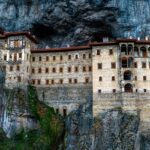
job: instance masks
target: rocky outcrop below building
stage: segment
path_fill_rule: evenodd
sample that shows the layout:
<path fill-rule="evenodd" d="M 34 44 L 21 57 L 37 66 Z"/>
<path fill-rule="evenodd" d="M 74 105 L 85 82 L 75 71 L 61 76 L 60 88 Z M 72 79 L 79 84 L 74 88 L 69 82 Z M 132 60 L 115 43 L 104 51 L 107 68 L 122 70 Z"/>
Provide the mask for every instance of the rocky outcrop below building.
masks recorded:
<path fill-rule="evenodd" d="M 41 42 L 40 46 L 44 48 L 47 44 L 50 47 L 60 47 L 70 45 L 76 45 L 87 44 L 90 40 L 95 41 L 99 41 L 103 36 L 118 37 L 127 37 L 131 36 L 136 37 L 143 37 L 150 34 L 150 0 L 75 0 L 30 0 L 0 0 L 0 19 L 1 17 L 0 27 L 1 27 L 9 31 L 13 31 L 24 30 L 31 31 L 38 36 Z"/>
<path fill-rule="evenodd" d="M 141 132 L 141 125 L 140 118 L 137 112 L 128 113 L 130 112 L 124 112 L 121 107 L 120 109 L 119 107 L 108 111 L 94 118 L 88 113 L 89 107 L 89 105 L 85 105 L 80 107 L 79 111 L 72 112 L 68 118 L 67 123 L 67 146 L 66 150 L 77 150 L 75 149 L 82 150 L 135 150 L 149 150 L 150 148 L 150 130 L 143 131 L 143 128 Z"/>
<path fill-rule="evenodd" d="M 1 85 L 0 98 L 0 107 L 1 105 L 0 114 L 0 138 L 2 138 L 0 141 L 0 149 L 26 149 L 31 146 L 31 149 L 41 149 L 46 150 L 50 148 L 48 147 L 53 147 L 54 150 L 57 150 L 58 148 L 63 149 L 64 145 L 64 139 L 65 127 L 63 118 L 58 114 L 55 112 L 53 108 L 47 106 L 43 103 L 39 101 L 37 95 L 36 90 L 33 86 L 28 86 L 28 88 L 21 89 L 23 88 L 15 88 L 11 90 L 5 89 Z"/>

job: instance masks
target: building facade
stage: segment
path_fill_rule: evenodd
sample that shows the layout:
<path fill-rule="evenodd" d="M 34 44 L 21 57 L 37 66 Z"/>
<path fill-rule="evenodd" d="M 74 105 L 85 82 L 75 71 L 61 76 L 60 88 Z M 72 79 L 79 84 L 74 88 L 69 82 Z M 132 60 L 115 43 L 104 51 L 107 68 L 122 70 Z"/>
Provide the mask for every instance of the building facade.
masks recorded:
<path fill-rule="evenodd" d="M 119 39 L 111 41 L 89 43 L 87 46 L 70 47 L 64 48 L 59 48 L 37 49 L 37 39 L 29 33 L 25 32 L 20 32 L 10 33 L 1 32 L 0 39 L 0 54 L 1 65 L 6 74 L 5 79 L 5 85 L 7 88 L 11 88 L 15 86 L 23 86 L 32 83 L 37 88 L 40 99 L 49 105 L 53 106 L 56 110 L 65 115 L 79 107 L 80 104 L 87 103 L 91 103 L 94 116 L 108 109 L 116 107 L 122 107 L 125 109 L 130 111 L 140 109 L 140 110 L 145 106 L 147 111 L 146 103 L 148 105 L 150 98 L 150 41 L 146 40 L 128 39 Z"/>

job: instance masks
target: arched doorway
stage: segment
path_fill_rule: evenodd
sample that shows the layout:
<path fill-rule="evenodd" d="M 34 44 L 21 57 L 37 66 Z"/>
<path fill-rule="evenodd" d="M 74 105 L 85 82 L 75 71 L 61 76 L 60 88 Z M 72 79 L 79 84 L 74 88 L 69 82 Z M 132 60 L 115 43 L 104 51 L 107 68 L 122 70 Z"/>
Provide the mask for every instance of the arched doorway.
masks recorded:
<path fill-rule="evenodd" d="M 132 75 L 131 71 L 127 70 L 129 71 L 125 71 L 124 74 L 124 80 L 131 80 L 132 79 Z"/>
<path fill-rule="evenodd" d="M 133 86 L 129 83 L 124 86 L 124 91 L 128 93 L 132 93 L 133 91 Z"/>

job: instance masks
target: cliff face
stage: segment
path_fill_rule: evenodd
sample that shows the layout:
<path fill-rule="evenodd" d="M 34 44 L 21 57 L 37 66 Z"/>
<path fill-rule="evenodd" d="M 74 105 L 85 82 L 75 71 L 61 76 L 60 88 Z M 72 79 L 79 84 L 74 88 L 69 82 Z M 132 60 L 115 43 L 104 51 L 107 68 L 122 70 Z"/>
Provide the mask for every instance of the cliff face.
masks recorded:
<path fill-rule="evenodd" d="M 143 37 L 150 34 L 150 0 L 86 0 L 29 0 L 0 0 L 0 26 L 5 29 L 11 31 L 25 30 L 29 30 L 39 37 L 41 42 L 40 46 L 44 47 L 48 45 L 52 47 L 57 47 L 69 45 L 78 45 L 86 43 L 91 40 L 94 41 L 100 41 L 103 36 L 118 37 L 129 37 L 130 35 L 134 37 Z"/>
<path fill-rule="evenodd" d="M 141 131 L 140 124 L 141 124 L 140 119 L 138 112 L 131 113 L 122 111 L 122 110 L 123 109 L 119 108 L 113 110 L 109 110 L 98 116 L 94 118 L 90 115 L 90 108 L 88 105 L 84 105 L 79 108 L 80 109 L 72 113 L 68 118 L 67 123 L 67 134 L 66 138 L 67 144 L 67 150 L 77 150 L 75 149 L 82 150 L 135 150 L 149 150 L 150 148 L 150 134 L 149 130 L 145 130 L 143 133 L 143 128 Z"/>

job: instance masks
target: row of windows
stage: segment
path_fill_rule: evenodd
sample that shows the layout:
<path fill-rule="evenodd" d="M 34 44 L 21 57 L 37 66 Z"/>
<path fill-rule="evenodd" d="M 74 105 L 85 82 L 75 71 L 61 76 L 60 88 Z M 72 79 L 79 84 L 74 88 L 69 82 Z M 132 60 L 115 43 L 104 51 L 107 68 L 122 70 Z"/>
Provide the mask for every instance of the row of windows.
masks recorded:
<path fill-rule="evenodd" d="M 73 67 L 75 68 L 69 67 L 67 69 L 68 72 L 72 72 L 74 69 L 74 72 L 78 72 L 79 71 L 79 67 L 77 66 Z M 92 71 L 92 67 L 90 66 L 83 66 L 82 69 L 83 72 L 91 71 L 90 72 Z M 62 67 L 60 67 L 59 70 L 60 73 L 63 73 L 64 72 L 64 68 Z M 49 73 L 50 71 L 50 69 L 49 68 L 45 68 L 45 73 Z M 53 73 L 56 73 L 57 71 L 55 67 L 53 67 L 52 70 Z M 42 73 L 42 68 L 38 68 L 38 73 Z M 35 73 L 35 69 L 33 67 L 32 72 L 33 73 Z"/>
<path fill-rule="evenodd" d="M 79 55 L 77 54 L 73 57 L 72 55 L 68 55 L 68 60 L 72 60 L 73 58 L 78 59 L 79 59 Z M 83 59 L 90 58 L 91 58 L 91 54 L 86 55 L 88 54 L 83 54 L 82 57 Z M 59 57 L 60 62 L 61 61 L 65 58 L 61 55 Z M 56 56 L 52 56 L 52 60 L 55 61 L 56 61 L 57 57 Z M 38 59 L 38 61 L 42 61 L 43 57 L 41 56 L 39 56 Z M 46 56 L 46 61 L 49 61 L 50 60 L 50 56 Z M 37 57 L 32 57 L 32 62 L 35 62 L 36 58 Z"/>
<path fill-rule="evenodd" d="M 17 53 L 14 53 L 13 58 L 11 53 L 9 56 L 9 59 L 13 59 L 15 62 L 17 59 Z M 22 53 L 18 53 L 19 58 L 21 59 L 22 57 Z M 7 59 L 7 54 L 6 56 L 5 54 L 3 59 L 6 61 Z"/>
<path fill-rule="evenodd" d="M 17 82 L 21 82 L 22 80 L 20 76 L 16 76 L 18 77 L 10 77 L 7 79 L 12 80 L 16 80 L 17 78 Z"/>
<path fill-rule="evenodd" d="M 116 68 L 116 63 L 115 62 L 111 62 L 111 68 L 114 69 Z M 141 66 L 142 64 L 142 68 L 147 68 L 147 63 L 146 62 L 142 62 Z M 103 67 L 102 68 L 102 63 L 98 63 L 97 67 L 99 68 L 97 69 L 102 69 Z M 138 68 L 138 63 L 136 62 L 134 62 L 134 68 Z M 149 69 L 150 67 L 150 61 L 149 63 Z"/>
<path fill-rule="evenodd" d="M 102 93 L 102 90 L 100 89 L 98 89 L 98 93 Z M 112 89 L 112 92 L 115 93 L 116 93 L 116 89 Z M 144 90 L 142 91 L 146 93 L 147 91 L 147 89 L 142 89 Z M 138 92 L 138 89 L 136 89 L 135 92 Z"/>
<path fill-rule="evenodd" d="M 143 76 L 143 81 L 146 81 L 147 80 L 147 76 Z M 103 81 L 103 77 L 101 75 L 99 78 L 99 81 Z M 112 75 L 112 81 L 115 81 L 116 80 L 114 75 L 113 77 Z M 137 81 L 137 76 L 135 76 L 135 80 Z"/>
<path fill-rule="evenodd" d="M 111 68 L 114 69 L 116 68 L 116 63 L 114 62 L 111 63 Z M 97 69 L 102 69 L 103 67 L 102 68 L 102 63 L 98 63 L 97 67 L 99 68 Z"/>
<path fill-rule="evenodd" d="M 51 85 L 58 84 L 63 84 L 64 82 L 64 80 L 63 79 L 59 79 L 59 82 L 55 82 L 57 81 L 53 79 L 52 80 L 46 79 L 45 82 L 46 85 L 50 85 L 51 83 Z M 75 79 L 69 78 L 68 81 L 69 84 L 77 84 L 78 83 L 78 79 Z M 40 85 L 41 84 L 41 80 L 39 79 L 35 80 L 34 78 L 32 81 L 32 84 L 36 85 L 34 84 Z M 89 83 L 90 82 L 89 78 L 85 78 L 84 84 L 85 83 Z"/>
<path fill-rule="evenodd" d="M 114 53 L 113 49 L 109 49 L 109 55 L 113 55 Z M 97 55 L 101 55 L 101 50 L 99 49 L 97 49 L 97 53 L 96 51 Z"/>
<path fill-rule="evenodd" d="M 20 66 L 18 64 L 16 67 L 12 66 L 10 66 L 9 70 L 10 72 L 15 71 L 20 71 Z M 29 67 L 27 65 L 26 71 L 29 72 Z M 5 69 L 6 71 L 6 68 Z"/>

